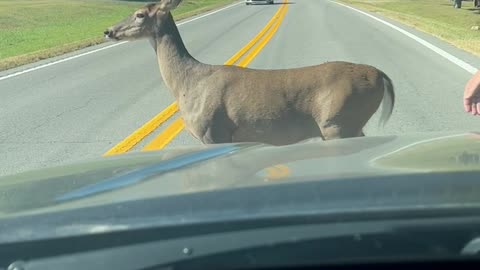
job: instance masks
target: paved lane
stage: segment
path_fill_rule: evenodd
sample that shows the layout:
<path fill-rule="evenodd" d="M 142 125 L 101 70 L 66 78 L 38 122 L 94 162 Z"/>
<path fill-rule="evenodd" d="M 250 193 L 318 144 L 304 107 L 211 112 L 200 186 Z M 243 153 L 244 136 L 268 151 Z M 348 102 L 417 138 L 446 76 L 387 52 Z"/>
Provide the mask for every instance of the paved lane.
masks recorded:
<path fill-rule="evenodd" d="M 263 68 L 287 68 L 315 64 L 327 61 L 342 60 L 373 65 L 385 71 L 392 79 L 396 87 L 397 98 L 395 110 L 389 123 L 383 128 L 377 128 L 378 118 L 376 117 L 370 121 L 365 131 L 367 135 L 398 134 L 435 131 L 480 129 L 480 120 L 464 113 L 462 105 L 463 87 L 472 75 L 425 47 L 402 34 L 366 16 L 329 1 L 314 1 L 298 0 L 290 8 L 282 27 L 260 55 L 251 63 L 250 67 Z M 479 59 L 451 47 L 446 44 L 412 29 L 401 26 L 406 30 L 425 39 L 453 55 L 459 57 L 475 66 L 480 67 Z"/>
<path fill-rule="evenodd" d="M 367 135 L 380 135 L 438 131 L 468 131 L 480 129 L 480 120 L 465 113 L 462 106 L 463 88 L 471 74 L 422 45 L 401 33 L 364 15 L 327 0 L 296 0 L 291 3 L 287 14 L 279 30 L 263 50 L 250 64 L 250 68 L 292 68 L 339 60 L 373 65 L 385 71 L 392 79 L 396 88 L 396 106 L 389 122 L 384 128 L 378 127 L 379 114 L 375 114 L 364 130 Z M 476 67 L 480 67 L 480 59 L 431 36 L 378 15 L 373 15 L 393 24 Z M 184 142 L 177 138 L 169 147 L 174 147 Z"/>
<path fill-rule="evenodd" d="M 10 174 L 26 170 L 64 163 L 101 155 L 170 104 L 174 100 L 163 84 L 153 50 L 147 40 L 125 44 L 8 79 L 0 81 L 0 175 Z M 276 11 L 279 6 L 259 6 L 248 8 L 241 4 L 179 27 L 182 36 L 187 47 L 199 60 L 221 64 L 243 46 L 263 27 Z M 60 59 L 56 58 L 2 73 L 1 76 Z M 195 143 L 193 139 L 186 137 L 183 143 Z"/>
<path fill-rule="evenodd" d="M 14 173 L 19 171 L 99 156 L 150 119 L 174 100 L 162 83 L 152 49 L 147 42 L 136 42 L 122 45 L 70 61 L 0 82 L 0 165 L 0 174 Z M 472 75 L 402 34 L 361 14 L 326 0 L 292 0 L 286 16 L 274 37 L 248 67 L 258 68 L 285 68 L 311 65 L 327 61 L 342 60 L 374 65 L 384 70 L 394 80 L 397 96 L 396 107 L 389 123 L 383 128 L 377 128 L 378 119 L 376 115 L 366 128 L 366 135 L 399 134 L 415 132 L 453 130 L 466 131 L 480 128 L 480 121 L 464 113 L 461 104 L 463 85 Z M 242 4 L 180 27 L 180 31 L 188 49 L 197 59 L 210 63 L 223 63 L 253 37 L 266 23 L 275 12 L 279 6 L 246 6 Z M 480 59 L 427 35 L 401 25 L 393 23 L 479 68 Z M 183 131 L 167 148 L 181 145 L 199 144 Z M 171 120 L 146 139 L 151 139 L 167 125 Z"/>

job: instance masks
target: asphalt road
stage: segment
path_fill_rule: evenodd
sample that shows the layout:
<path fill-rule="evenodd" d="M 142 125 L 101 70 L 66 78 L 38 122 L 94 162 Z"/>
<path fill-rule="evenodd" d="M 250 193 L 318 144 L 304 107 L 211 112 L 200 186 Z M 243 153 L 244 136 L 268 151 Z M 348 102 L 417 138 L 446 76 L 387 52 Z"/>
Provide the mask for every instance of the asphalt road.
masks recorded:
<path fill-rule="evenodd" d="M 153 50 L 147 40 L 124 44 L 6 79 L 0 81 L 0 175 L 11 174 L 27 170 L 62 164 L 100 156 L 134 131 L 174 101 L 172 96 L 163 84 Z M 397 97 L 395 110 L 388 124 L 383 128 L 377 127 L 378 115 L 374 116 L 365 129 L 366 136 L 436 131 L 468 131 L 480 129 L 480 120 L 463 112 L 462 103 L 463 87 L 471 74 L 405 35 L 362 14 L 326 0 L 292 0 L 285 18 L 276 34 L 248 67 L 255 68 L 286 68 L 317 64 L 328 61 L 341 60 L 374 65 L 387 73 L 395 83 Z M 248 6 L 240 4 L 180 26 L 180 32 L 188 49 L 198 60 L 209 63 L 222 64 L 259 32 L 278 9 L 280 5 L 262 5 Z M 480 67 L 480 59 L 427 35 L 405 26 L 393 23 L 476 67 Z M 0 77 L 108 45 L 99 46 L 0 73 Z M 183 131 L 166 148 L 199 143 Z M 176 118 L 177 114 L 131 151 L 137 151 Z"/>

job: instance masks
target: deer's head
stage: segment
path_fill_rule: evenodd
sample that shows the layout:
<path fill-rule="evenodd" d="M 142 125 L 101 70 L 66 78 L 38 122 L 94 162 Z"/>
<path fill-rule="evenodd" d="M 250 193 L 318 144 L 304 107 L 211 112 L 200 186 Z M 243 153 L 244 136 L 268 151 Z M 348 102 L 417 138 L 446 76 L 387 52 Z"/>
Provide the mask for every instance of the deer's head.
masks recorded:
<path fill-rule="evenodd" d="M 104 34 L 106 38 L 117 40 L 135 40 L 150 37 L 162 28 L 162 23 L 170 17 L 170 11 L 176 8 L 183 0 L 161 0 L 157 3 L 148 4 L 123 20 L 115 25 L 105 30 Z"/>

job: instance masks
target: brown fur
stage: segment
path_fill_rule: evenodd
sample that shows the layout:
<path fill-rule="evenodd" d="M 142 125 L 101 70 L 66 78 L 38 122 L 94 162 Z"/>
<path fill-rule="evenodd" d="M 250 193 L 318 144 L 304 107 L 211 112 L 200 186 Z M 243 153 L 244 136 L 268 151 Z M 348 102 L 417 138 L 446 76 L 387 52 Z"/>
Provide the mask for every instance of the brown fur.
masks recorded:
<path fill-rule="evenodd" d="M 165 83 L 176 99 L 187 130 L 203 143 L 260 142 L 276 145 L 290 144 L 314 137 L 320 137 L 326 140 L 332 139 L 364 136 L 362 129 L 379 107 L 382 100 L 384 106 L 381 121 L 383 125 L 389 118 L 393 109 L 395 97 L 392 83 L 386 74 L 372 66 L 345 62 L 331 62 L 318 65 L 291 69 L 280 69 L 276 70 L 241 68 L 236 66 L 212 65 L 201 63 L 190 55 L 184 45 L 170 11 L 171 7 L 176 7 L 182 0 L 162 0 L 159 4 L 146 6 L 130 17 L 105 32 L 109 37 L 117 39 L 132 39 L 149 38 L 154 46 L 156 52 L 161 74 Z M 137 13 L 148 14 L 142 19 L 135 18 Z M 143 27 L 131 27 L 139 24 Z"/>

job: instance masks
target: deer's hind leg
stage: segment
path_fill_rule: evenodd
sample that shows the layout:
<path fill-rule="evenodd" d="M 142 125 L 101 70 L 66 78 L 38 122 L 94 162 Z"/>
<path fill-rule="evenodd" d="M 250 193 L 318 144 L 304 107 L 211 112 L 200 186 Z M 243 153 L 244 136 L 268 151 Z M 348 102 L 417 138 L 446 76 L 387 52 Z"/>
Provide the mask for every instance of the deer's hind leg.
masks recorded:
<path fill-rule="evenodd" d="M 316 115 L 315 119 L 320 129 L 323 139 L 327 140 L 344 138 L 361 137 L 365 136 L 363 132 L 363 127 L 368 119 L 362 119 L 355 110 L 347 110 L 344 108 L 337 110 L 332 110 L 332 112 L 327 112 L 319 110 L 320 111 L 314 115 Z"/>
<path fill-rule="evenodd" d="M 323 115 L 321 112 L 317 114 L 316 121 L 320 129 L 323 139 L 327 140 L 344 138 L 361 137 L 365 136 L 363 130 L 364 126 L 368 120 L 368 118 L 359 116 L 359 113 L 354 110 L 348 110 L 344 108 L 334 111 L 337 113 L 327 114 L 324 111 Z"/>
<path fill-rule="evenodd" d="M 369 95 L 358 95 L 338 95 L 332 98 L 332 100 L 325 99 L 319 102 L 316 109 L 313 113 L 325 140 L 344 138 L 361 137 L 365 136 L 363 129 L 366 124 L 374 113 L 378 107 L 378 103 L 374 103 L 376 100 Z M 325 106 L 325 102 L 330 105 Z"/>
<path fill-rule="evenodd" d="M 332 123 L 324 123 L 326 124 L 321 124 L 320 127 L 324 140 L 339 139 L 344 138 L 361 137 L 365 136 L 362 130 L 355 127 L 352 127 L 340 124 Z"/>

